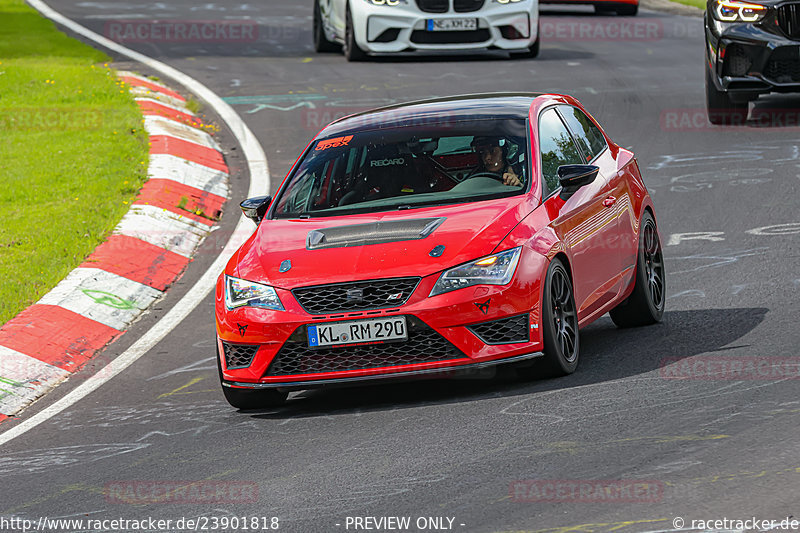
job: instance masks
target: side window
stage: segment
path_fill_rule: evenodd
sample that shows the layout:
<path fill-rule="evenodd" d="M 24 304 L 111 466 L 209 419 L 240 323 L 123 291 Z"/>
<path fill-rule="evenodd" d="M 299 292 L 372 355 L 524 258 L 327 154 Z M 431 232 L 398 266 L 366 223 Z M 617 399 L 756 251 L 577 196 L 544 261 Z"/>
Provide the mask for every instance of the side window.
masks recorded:
<path fill-rule="evenodd" d="M 543 187 L 543 197 L 547 196 L 559 187 L 557 170 L 559 166 L 570 164 L 580 164 L 584 162 L 569 132 L 553 107 L 541 113 L 539 121 L 539 139 L 542 165 Z"/>
<path fill-rule="evenodd" d="M 586 157 L 586 162 L 591 161 L 605 149 L 606 145 L 605 139 L 600 131 L 587 115 L 577 108 L 572 106 L 562 105 L 558 108 L 573 134 L 576 141 L 580 146 L 583 153 Z"/>

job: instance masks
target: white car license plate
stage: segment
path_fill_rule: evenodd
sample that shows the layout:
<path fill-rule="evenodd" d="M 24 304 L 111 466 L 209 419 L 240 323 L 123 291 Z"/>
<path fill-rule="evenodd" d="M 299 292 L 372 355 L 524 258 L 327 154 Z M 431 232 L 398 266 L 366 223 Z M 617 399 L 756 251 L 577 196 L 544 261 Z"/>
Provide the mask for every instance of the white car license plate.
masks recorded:
<path fill-rule="evenodd" d="M 427 19 L 427 31 L 459 31 L 476 30 L 478 26 L 478 20 L 475 18 L 449 18 L 445 19 Z"/>
<path fill-rule="evenodd" d="M 369 342 L 407 340 L 406 316 L 395 316 L 391 317 L 330 323 L 311 324 L 307 328 L 308 343 L 310 348 L 340 345 L 355 344 Z"/>

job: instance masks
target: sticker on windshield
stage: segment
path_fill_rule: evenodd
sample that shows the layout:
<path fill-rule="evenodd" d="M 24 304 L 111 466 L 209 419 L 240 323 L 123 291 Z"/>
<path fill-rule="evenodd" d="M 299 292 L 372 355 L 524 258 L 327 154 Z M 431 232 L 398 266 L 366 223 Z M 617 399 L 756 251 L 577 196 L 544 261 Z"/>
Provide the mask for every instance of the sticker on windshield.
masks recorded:
<path fill-rule="evenodd" d="M 315 147 L 315 151 L 319 151 L 331 148 L 338 147 L 347 146 L 352 139 L 353 135 L 338 137 L 325 140 L 319 141 Z"/>
<path fill-rule="evenodd" d="M 400 157 L 400 158 L 373 160 L 369 163 L 371 167 L 378 167 L 389 166 L 402 165 L 406 162 L 404 158 Z"/>

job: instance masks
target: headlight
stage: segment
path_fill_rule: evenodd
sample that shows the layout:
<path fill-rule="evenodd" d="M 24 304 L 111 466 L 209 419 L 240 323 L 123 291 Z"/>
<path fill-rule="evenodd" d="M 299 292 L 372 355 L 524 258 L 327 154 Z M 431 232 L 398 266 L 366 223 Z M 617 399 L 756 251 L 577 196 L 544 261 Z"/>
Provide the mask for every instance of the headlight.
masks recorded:
<path fill-rule="evenodd" d="M 364 0 L 368 3 L 374 5 L 382 5 L 395 6 L 401 3 L 406 4 L 408 0 Z"/>
<path fill-rule="evenodd" d="M 225 294 L 226 308 L 231 309 L 246 306 L 277 310 L 284 310 L 276 291 L 273 287 L 245 280 L 232 277 L 225 275 Z"/>
<path fill-rule="evenodd" d="M 510 282 L 515 271 L 521 252 L 521 246 L 500 253 L 491 255 L 459 266 L 446 271 L 440 276 L 429 296 L 433 296 L 466 287 L 477 285 L 504 285 Z"/>
<path fill-rule="evenodd" d="M 766 6 L 735 0 L 717 0 L 713 10 L 715 17 L 719 20 L 727 22 L 755 22 L 761 19 L 765 16 L 767 10 Z"/>

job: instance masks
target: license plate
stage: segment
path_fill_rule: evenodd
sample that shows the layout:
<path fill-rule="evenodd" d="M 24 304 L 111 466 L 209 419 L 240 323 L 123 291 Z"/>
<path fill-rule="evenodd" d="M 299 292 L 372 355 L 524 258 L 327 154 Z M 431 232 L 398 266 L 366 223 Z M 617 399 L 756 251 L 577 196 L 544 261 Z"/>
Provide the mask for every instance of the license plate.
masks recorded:
<path fill-rule="evenodd" d="M 406 316 L 395 316 L 382 318 L 308 325 L 307 329 L 308 343 L 310 348 L 330 346 L 354 344 L 370 342 L 407 340 Z"/>
<path fill-rule="evenodd" d="M 446 19 L 427 19 L 427 31 L 459 31 L 476 30 L 478 26 L 478 20 L 475 18 L 450 18 Z"/>

